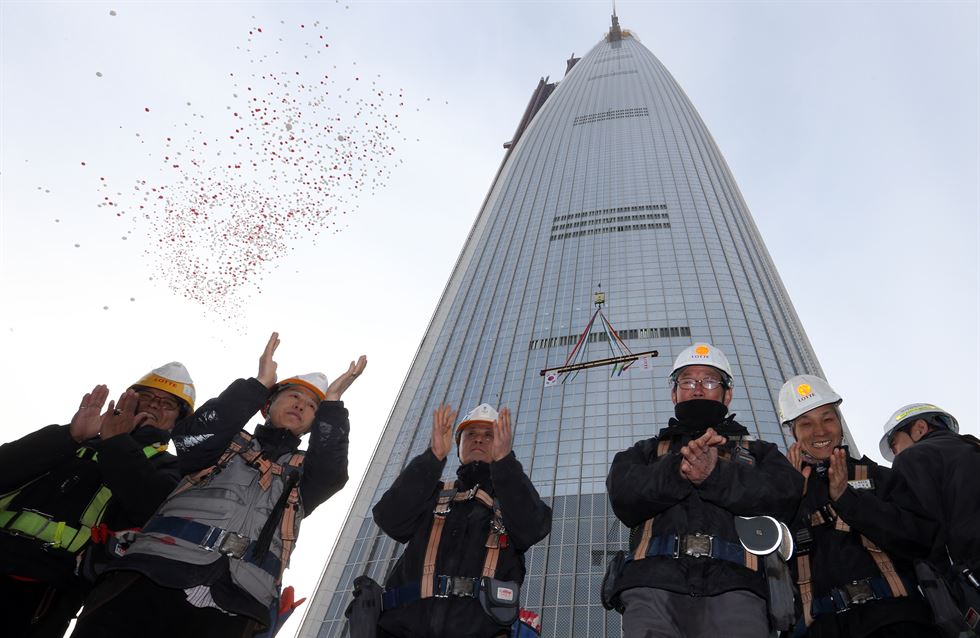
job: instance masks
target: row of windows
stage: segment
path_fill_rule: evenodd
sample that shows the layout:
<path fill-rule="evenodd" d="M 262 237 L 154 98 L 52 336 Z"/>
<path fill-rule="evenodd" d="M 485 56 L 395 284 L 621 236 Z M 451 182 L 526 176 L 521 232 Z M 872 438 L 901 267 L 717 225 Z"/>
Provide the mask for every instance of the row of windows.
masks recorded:
<path fill-rule="evenodd" d="M 649 204 L 645 205 L 621 206 L 620 207 L 597 209 L 553 217 L 553 222 L 559 222 L 568 219 L 575 219 L 583 217 L 589 217 L 614 213 L 619 213 L 654 210 L 667 210 L 666 204 Z"/>
<path fill-rule="evenodd" d="M 596 64 L 609 62 L 612 61 L 632 58 L 633 56 L 630 54 L 614 54 L 614 55 L 602 57 L 596 60 Z"/>
<path fill-rule="evenodd" d="M 573 126 L 610 119 L 615 119 L 633 117 L 649 116 L 649 111 L 647 107 L 634 108 L 616 109 L 598 113 L 578 116 L 573 120 Z M 616 72 L 608 75 L 615 75 L 622 72 Z M 607 76 L 595 76 L 594 78 Z"/>
<path fill-rule="evenodd" d="M 667 213 L 652 213 L 648 214 L 638 214 L 603 218 L 586 220 L 561 224 L 553 224 L 551 231 L 553 232 L 569 228 L 573 228 L 631 221 L 638 221 L 652 219 L 666 219 L 669 217 Z"/>
<path fill-rule="evenodd" d="M 635 74 L 638 72 L 635 70 L 629 70 L 625 71 L 620 71 L 603 74 L 591 76 L 587 81 L 591 81 L 608 77 L 619 75 L 631 74 Z"/>
<path fill-rule="evenodd" d="M 670 229 L 670 222 L 657 222 L 655 223 L 641 224 L 626 226 L 615 226 L 604 228 L 591 229 L 551 235 L 548 241 L 562 240 L 589 235 L 605 234 L 615 232 L 621 232 L 650 229 Z"/>
<path fill-rule="evenodd" d="M 686 326 L 678 327 L 654 327 L 635 329 L 628 329 L 617 332 L 622 340 L 661 338 L 691 336 L 690 328 Z M 581 335 L 574 334 L 533 340 L 529 341 L 529 350 L 575 344 Z M 588 335 L 587 339 L 589 343 L 608 341 L 608 335 L 604 332 L 593 332 Z"/>

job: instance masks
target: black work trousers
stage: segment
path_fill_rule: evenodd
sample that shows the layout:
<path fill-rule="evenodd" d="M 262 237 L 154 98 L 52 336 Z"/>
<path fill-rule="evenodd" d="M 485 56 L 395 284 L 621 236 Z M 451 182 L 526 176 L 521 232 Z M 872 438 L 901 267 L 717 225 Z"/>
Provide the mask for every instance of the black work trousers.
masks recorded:
<path fill-rule="evenodd" d="M 232 616 L 214 608 L 199 608 L 188 603 L 184 590 L 162 587 L 145 577 L 134 572 L 115 572 L 100 582 L 89 596 L 71 638 L 174 638 L 180 636 L 206 636 L 210 638 L 251 638 L 259 628 L 256 622 L 245 616 Z M 118 579 L 124 579 L 123 587 Z"/>
<path fill-rule="evenodd" d="M 3 610 L 2 619 L 3 635 L 12 638 L 62 638 L 75 615 L 81 607 L 85 592 L 80 589 L 57 589 L 45 583 L 15 579 L 7 575 L 0 574 L 0 606 Z"/>

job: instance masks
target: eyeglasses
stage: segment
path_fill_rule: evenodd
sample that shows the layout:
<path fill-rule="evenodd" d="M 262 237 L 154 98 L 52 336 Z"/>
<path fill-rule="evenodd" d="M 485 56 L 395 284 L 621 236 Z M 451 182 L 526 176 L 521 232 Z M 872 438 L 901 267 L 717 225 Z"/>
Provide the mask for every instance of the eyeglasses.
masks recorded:
<path fill-rule="evenodd" d="M 725 384 L 720 379 L 710 378 L 696 379 L 690 378 L 680 379 L 676 381 L 676 384 L 679 388 L 690 391 L 695 390 L 699 384 L 704 390 L 711 391 Z"/>
<path fill-rule="evenodd" d="M 175 399 L 170 397 L 162 397 L 146 391 L 137 392 L 138 399 L 140 404 L 149 405 L 156 403 L 161 409 L 172 411 L 177 410 L 180 406 L 179 402 Z"/>

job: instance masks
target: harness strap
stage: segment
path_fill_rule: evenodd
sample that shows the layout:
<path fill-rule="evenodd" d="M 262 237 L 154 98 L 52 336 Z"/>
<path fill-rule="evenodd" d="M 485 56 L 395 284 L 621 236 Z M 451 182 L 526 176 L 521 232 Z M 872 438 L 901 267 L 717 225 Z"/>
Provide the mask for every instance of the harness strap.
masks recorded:
<path fill-rule="evenodd" d="M 220 457 L 216 464 L 203 469 L 187 477 L 174 491 L 171 496 L 177 495 L 198 484 L 226 465 L 237 454 L 249 465 L 258 469 L 260 473 L 259 485 L 264 491 L 270 488 L 274 476 L 281 476 L 284 470 L 283 466 L 262 456 L 262 452 L 252 447 L 253 436 L 244 431 L 240 431 L 235 436 Z"/>
<path fill-rule="evenodd" d="M 478 598 L 481 588 L 481 578 L 438 575 L 433 579 L 435 583 L 433 596 L 441 598 L 455 597 Z M 389 588 L 382 594 L 382 609 L 385 611 L 396 608 L 415 602 L 421 598 L 421 585 L 417 582 L 413 582 Z"/>
<path fill-rule="evenodd" d="M 487 551 L 481 572 L 482 576 L 493 578 L 496 573 L 501 548 L 506 546 L 506 530 L 504 526 L 499 502 L 488 493 L 477 486 L 461 493 L 455 486 L 455 480 L 447 480 L 442 483 L 442 487 L 433 512 L 433 521 L 423 563 L 422 576 L 419 586 L 421 599 L 434 596 L 436 562 L 446 517 L 451 510 L 452 503 L 475 500 L 492 511 L 492 516 L 489 533 L 485 545 Z"/>
<path fill-rule="evenodd" d="M 300 504 L 298 483 L 290 492 L 280 525 L 280 534 L 282 542 L 281 568 L 276 582 L 281 582 L 283 574 L 289 563 L 289 559 L 297 539 L 295 524 L 297 512 Z M 293 454 L 288 462 L 288 466 L 299 468 L 306 457 L 302 454 Z"/>
<path fill-rule="evenodd" d="M 833 588 L 829 595 L 816 599 L 812 602 L 813 616 L 818 617 L 825 614 L 845 612 L 855 606 L 875 600 L 885 600 L 895 597 L 885 578 L 879 576 L 864 579 Z M 909 587 L 915 588 L 915 582 L 902 579 L 903 584 L 907 583 Z"/>
<path fill-rule="evenodd" d="M 797 555 L 798 584 L 804 615 L 805 625 L 809 626 L 813 621 L 814 614 L 820 615 L 832 611 L 838 612 L 846 610 L 851 604 L 846 593 L 847 587 L 833 589 L 830 596 L 813 601 L 810 564 L 808 555 Z M 867 579 L 850 584 L 851 589 L 858 584 L 866 584 L 868 590 L 877 598 L 892 597 L 896 598 L 908 596 L 908 589 L 902 577 L 897 573 L 890 557 L 865 536 L 861 535 L 862 544 L 874 561 L 882 577 Z M 851 532 L 851 527 L 838 514 L 829 502 L 824 508 L 826 515 L 820 509 L 812 512 L 810 518 L 811 527 L 830 522 L 828 515 L 834 523 L 834 529 L 843 532 Z M 869 480 L 869 467 L 864 464 L 853 464 L 853 480 Z M 887 585 L 889 596 L 881 591 L 883 584 Z"/>
<path fill-rule="evenodd" d="M 142 532 L 162 535 L 166 537 L 177 538 L 197 545 L 201 548 L 254 564 L 275 577 L 284 570 L 280 559 L 268 551 L 261 557 L 256 557 L 256 541 L 230 531 L 183 518 L 163 516 L 154 518 L 143 528 Z M 162 538 L 160 542 L 168 542 Z"/>
<path fill-rule="evenodd" d="M 811 567 L 810 564 L 809 555 L 808 554 L 798 555 L 796 560 L 798 577 L 797 578 L 797 584 L 799 588 L 801 605 L 803 610 L 805 626 L 809 627 L 813 623 L 812 604 L 813 600 Z"/>
<path fill-rule="evenodd" d="M 237 454 L 251 446 L 252 436 L 244 431 L 239 431 L 232 439 L 228 446 L 219 458 L 216 464 L 202 469 L 195 473 L 185 476 L 184 479 L 170 495 L 172 497 L 177 495 L 199 484 L 214 473 L 217 469 L 226 466 L 229 461 Z"/>
<path fill-rule="evenodd" d="M 652 517 L 643 523 L 640 538 L 632 557 L 635 560 L 640 560 L 646 557 L 652 535 L 652 527 L 655 517 Z M 665 456 L 669 452 L 670 444 L 670 439 L 665 438 L 658 441 L 656 452 L 657 457 Z"/>
<path fill-rule="evenodd" d="M 640 540 L 633 555 L 633 560 L 640 560 L 646 557 L 652 534 L 652 526 L 655 518 L 651 518 L 643 523 L 642 531 Z"/>
<path fill-rule="evenodd" d="M 627 561 L 640 560 L 651 557 L 665 557 L 678 558 L 685 556 L 710 558 L 729 562 L 746 567 L 754 571 L 758 569 L 757 556 L 746 550 L 740 543 L 728 541 L 720 537 L 701 534 L 669 534 L 646 539 L 647 533 L 645 528 L 640 543 Z M 644 528 L 649 524 L 652 528 L 652 519 L 644 524 Z M 645 550 L 641 555 L 639 550 L 645 546 Z"/>
<path fill-rule="evenodd" d="M 652 535 L 652 527 L 655 517 L 652 517 L 642 524 L 641 536 L 633 555 L 633 560 L 640 560 L 646 557 Z M 669 451 L 671 440 L 666 438 L 658 441 L 656 452 L 657 457 L 665 456 Z"/>
<path fill-rule="evenodd" d="M 433 596 L 433 591 L 435 575 L 435 567 L 438 550 L 446 516 L 450 510 L 450 505 L 456 495 L 455 482 L 451 480 L 443 481 L 443 487 L 438 498 L 434 513 L 433 521 L 423 564 L 422 577 L 420 584 L 420 598 L 428 598 Z"/>
<path fill-rule="evenodd" d="M 502 514 L 498 501 L 492 498 L 482 490 L 477 491 L 477 500 L 486 506 L 486 501 L 478 497 L 482 495 L 491 501 L 490 508 L 492 512 L 492 519 L 490 523 L 490 530 L 485 545 L 487 549 L 482 572 L 482 576 L 490 578 L 495 577 L 501 546 L 504 545 L 506 531 L 503 525 Z"/>
<path fill-rule="evenodd" d="M 897 598 L 907 596 L 908 592 L 902 579 L 896 572 L 894 565 L 889 556 L 866 537 L 862 535 L 862 543 L 874 560 L 879 571 L 887 583 L 891 592 L 892 596 Z"/>

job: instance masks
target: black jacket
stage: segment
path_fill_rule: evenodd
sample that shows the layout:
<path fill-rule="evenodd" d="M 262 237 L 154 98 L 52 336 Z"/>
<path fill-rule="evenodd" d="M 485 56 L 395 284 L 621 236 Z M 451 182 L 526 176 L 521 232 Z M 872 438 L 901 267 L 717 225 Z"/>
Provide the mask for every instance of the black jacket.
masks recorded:
<path fill-rule="evenodd" d="M 773 444 L 763 441 L 750 441 L 748 451 L 754 461 L 719 459 L 713 472 L 698 487 L 681 476 L 679 450 L 698 435 L 672 418 L 670 425 L 656 437 L 641 441 L 614 457 L 606 483 L 613 511 L 626 526 L 636 528 L 655 516 L 651 536 L 707 534 L 735 543 L 739 543 L 733 516 L 769 515 L 784 521 L 790 521 L 802 492 L 802 478 Z M 635 587 L 651 587 L 684 594 L 707 596 L 740 589 L 748 590 L 762 597 L 767 597 L 767 585 L 762 573 L 728 561 L 682 555 L 678 558 L 657 556 L 628 562 L 616 582 L 616 592 Z M 662 437 L 670 441 L 669 453 L 657 456 L 657 446 Z M 639 534 L 631 533 L 631 549 L 635 549 Z M 745 430 L 732 420 L 728 426 Z"/>
<path fill-rule="evenodd" d="M 951 557 L 953 563 L 967 566 L 976 571 L 980 570 L 980 482 L 976 476 L 980 464 L 980 445 L 975 438 L 957 434 L 947 430 L 933 430 L 895 458 L 893 480 L 885 488 L 882 494 L 891 515 L 902 521 L 904 528 L 914 530 L 905 539 L 904 546 L 913 557 L 927 558 L 940 570 L 948 569 Z"/>
<path fill-rule="evenodd" d="M 900 522 L 881 514 L 877 507 L 881 499 L 877 494 L 889 481 L 892 471 L 865 457 L 859 460 L 848 457 L 848 479 L 852 482 L 836 504 L 830 500 L 827 474 L 814 466 L 807 481 L 806 490 L 792 525 L 796 539 L 811 537 L 812 542 L 798 543 L 791 567 L 795 582 L 798 578 L 798 556 L 805 553 L 809 558 L 813 598 L 818 599 L 829 596 L 832 589 L 852 582 L 882 576 L 875 561 L 861 540 L 863 534 L 887 553 L 891 543 L 904 541 L 907 531 L 901 528 Z M 885 601 L 873 601 L 851 608 L 843 620 L 833 613 L 817 616 L 810 628 L 811 636 L 865 636 L 893 623 L 909 622 L 927 625 L 931 623 L 931 612 L 916 590 L 907 586 L 909 596 Z M 889 557 L 899 575 L 912 582 L 915 577 L 911 563 L 895 553 L 889 553 Z M 854 481 L 856 465 L 866 465 L 869 483 Z M 835 528 L 834 512 L 851 528 L 847 532 Z M 797 597 L 797 617 L 802 618 L 803 610 Z M 866 515 L 873 511 L 879 512 L 874 518 Z M 817 511 L 819 519 L 812 518 Z"/>
<path fill-rule="evenodd" d="M 195 411 L 194 415 L 176 427 L 173 434 L 182 473 L 187 474 L 215 465 L 235 435 L 245 427 L 248 421 L 267 401 L 270 391 L 255 379 L 237 379 L 218 397 L 210 400 Z M 305 517 L 346 484 L 348 477 L 349 424 L 347 411 L 341 401 L 322 401 L 316 411 L 299 483 L 299 491 Z M 162 586 L 180 588 L 208 585 L 216 603 L 227 611 L 246 615 L 267 623 L 268 612 L 251 596 L 231 582 L 227 556 L 209 565 L 192 565 L 149 555 L 137 554 L 127 556 L 115 562 L 112 569 L 137 571 Z M 262 445 L 264 457 L 274 460 L 287 453 L 297 450 L 301 440 L 287 430 L 260 425 L 254 431 Z"/>
<path fill-rule="evenodd" d="M 112 531 L 142 526 L 177 484 L 180 477 L 177 458 L 166 452 L 147 458 L 142 449 L 147 446 L 166 443 L 171 439 L 168 432 L 152 427 L 141 427 L 127 435 L 120 435 L 103 440 L 96 438 L 79 444 L 70 435 L 68 426 L 51 425 L 0 447 L 0 495 L 22 488 L 5 509 L 9 511 L 35 510 L 77 528 L 79 518 L 101 485 L 106 485 L 113 493 L 102 521 Z M 87 587 L 85 583 L 75 576 L 76 556 L 63 549 L 45 549 L 44 544 L 37 540 L 0 531 L 0 573 L 36 579 L 58 587 Z M 89 451 L 81 459 L 77 454 L 82 447 L 98 453 L 94 461 Z M 98 551 L 89 543 L 89 551 Z"/>
<path fill-rule="evenodd" d="M 374 520 L 383 531 L 398 542 L 408 544 L 386 581 L 386 589 L 420 581 L 436 503 L 441 487 L 441 473 L 446 463 L 428 450 L 409 463 L 373 509 Z M 466 490 L 477 484 L 499 501 L 504 524 L 509 540 L 507 548 L 501 548 L 496 574 L 497 579 L 522 583 L 525 575 L 524 552 L 549 534 L 551 527 L 551 508 L 543 502 L 515 456 L 511 454 L 503 459 L 489 464 L 476 462 L 461 466 L 457 471 L 457 489 Z M 394 636 L 405 638 L 452 636 L 456 638 L 489 638 L 502 630 L 484 614 L 477 600 L 470 598 L 430 598 L 420 600 L 386 612 L 381 616 L 380 627 Z M 454 503 L 445 521 L 436 561 L 436 575 L 480 577 L 486 553 L 485 543 L 489 534 L 491 515 L 488 509 L 474 500 Z"/>

